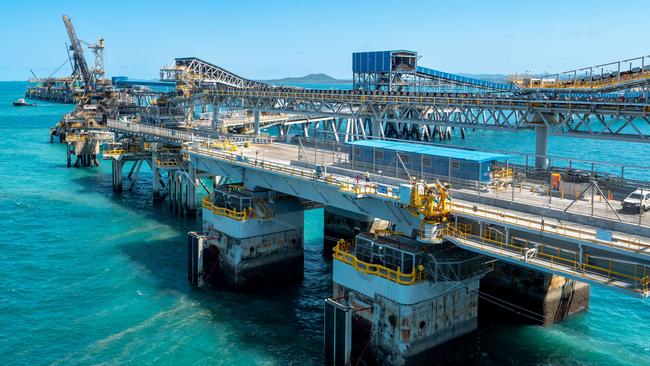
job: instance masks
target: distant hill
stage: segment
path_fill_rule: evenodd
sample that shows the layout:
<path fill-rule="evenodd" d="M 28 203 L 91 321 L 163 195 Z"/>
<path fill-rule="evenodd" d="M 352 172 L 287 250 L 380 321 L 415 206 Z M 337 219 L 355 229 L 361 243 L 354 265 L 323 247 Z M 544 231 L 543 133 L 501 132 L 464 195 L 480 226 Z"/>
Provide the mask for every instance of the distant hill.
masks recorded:
<path fill-rule="evenodd" d="M 324 84 L 347 83 L 352 83 L 352 80 L 348 79 L 337 79 L 321 72 L 300 77 L 289 77 L 280 79 L 262 80 L 261 81 L 273 84 Z M 509 76 L 500 74 L 459 74 L 461 75 L 477 79 L 498 82 L 507 82 Z"/>
<path fill-rule="evenodd" d="M 487 81 L 500 82 L 507 82 L 508 80 L 508 75 L 498 74 L 460 74 L 460 75 L 473 78 Z"/>
<path fill-rule="evenodd" d="M 322 84 L 345 83 L 351 83 L 353 80 L 337 79 L 335 78 L 323 73 L 319 73 L 315 74 L 311 74 L 301 77 L 289 77 L 280 79 L 266 80 L 262 81 L 273 84 L 286 84 L 293 83 L 316 84 Z"/>

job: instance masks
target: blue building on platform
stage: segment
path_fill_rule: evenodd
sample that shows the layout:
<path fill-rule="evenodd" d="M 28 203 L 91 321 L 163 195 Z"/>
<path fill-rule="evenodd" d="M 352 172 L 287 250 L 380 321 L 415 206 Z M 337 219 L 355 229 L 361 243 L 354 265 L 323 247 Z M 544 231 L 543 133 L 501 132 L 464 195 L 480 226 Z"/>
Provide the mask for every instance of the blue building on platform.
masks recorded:
<path fill-rule="evenodd" d="M 490 171 L 495 162 L 507 160 L 507 155 L 455 148 L 444 147 L 410 142 L 404 142 L 385 140 L 360 140 L 347 143 L 352 147 L 350 151 L 350 160 L 356 163 L 362 163 L 378 167 L 385 166 L 389 168 L 396 167 L 401 170 L 405 167 L 413 175 L 427 174 L 474 181 L 485 183 L 490 182 Z M 396 159 L 399 153 L 399 160 Z"/>

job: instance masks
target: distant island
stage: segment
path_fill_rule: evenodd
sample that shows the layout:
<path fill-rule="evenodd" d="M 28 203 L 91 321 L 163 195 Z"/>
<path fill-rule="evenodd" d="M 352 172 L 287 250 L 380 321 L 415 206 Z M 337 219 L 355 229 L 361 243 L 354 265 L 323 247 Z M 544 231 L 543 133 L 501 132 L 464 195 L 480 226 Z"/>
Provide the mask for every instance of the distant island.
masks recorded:
<path fill-rule="evenodd" d="M 509 77 L 507 76 L 509 75 L 497 74 L 468 74 L 462 73 L 458 75 L 460 75 L 464 76 L 481 80 L 497 82 L 507 82 Z"/>
<path fill-rule="evenodd" d="M 259 80 L 260 81 L 272 84 L 282 85 L 291 84 L 335 84 L 339 83 L 352 84 L 352 79 L 337 79 L 324 73 L 316 73 L 300 77 L 288 77 L 279 79 Z M 506 75 L 496 74 L 460 74 L 460 75 L 474 78 L 488 81 L 503 82 L 507 82 L 508 77 Z"/>
<path fill-rule="evenodd" d="M 305 76 L 299 77 L 288 77 L 280 79 L 265 80 L 261 80 L 261 81 L 273 84 L 290 84 L 294 83 L 303 84 L 324 84 L 347 83 L 352 83 L 352 79 L 337 79 L 321 72 L 316 74 L 310 74 Z"/>

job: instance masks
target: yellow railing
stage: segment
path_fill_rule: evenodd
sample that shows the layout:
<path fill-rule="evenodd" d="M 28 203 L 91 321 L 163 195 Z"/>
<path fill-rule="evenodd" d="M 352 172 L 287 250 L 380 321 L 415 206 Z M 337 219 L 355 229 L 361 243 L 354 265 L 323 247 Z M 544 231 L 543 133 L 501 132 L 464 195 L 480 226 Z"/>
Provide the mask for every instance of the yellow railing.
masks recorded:
<path fill-rule="evenodd" d="M 650 77 L 650 73 L 643 71 L 644 72 L 626 75 L 622 75 L 615 77 L 598 80 L 584 80 L 586 81 L 572 80 L 536 80 L 529 85 L 526 85 L 522 80 L 514 81 L 518 84 L 527 88 L 553 88 L 557 89 L 568 88 L 577 88 L 592 89 L 621 84 L 626 82 L 646 79 Z"/>
<path fill-rule="evenodd" d="M 88 136 L 84 135 L 72 134 L 67 134 L 65 137 L 65 141 L 68 142 L 72 142 L 83 141 L 88 140 Z"/>
<path fill-rule="evenodd" d="M 633 264 L 635 275 L 620 272 L 612 269 L 614 261 L 608 260 L 608 267 L 597 266 L 589 263 L 589 255 L 585 255 L 582 262 L 578 253 L 558 248 L 551 248 L 558 252 L 553 254 L 544 251 L 550 250 L 544 245 L 521 238 L 512 237 L 509 244 L 502 240 L 496 240 L 488 232 L 481 236 L 471 235 L 471 228 L 468 232 L 465 227 L 461 229 L 460 225 L 470 225 L 449 223 L 446 228 L 442 230 L 442 235 L 465 240 L 492 247 L 498 250 L 497 255 L 506 252 L 517 254 L 524 259 L 529 250 L 535 249 L 534 258 L 540 259 L 536 265 L 556 270 L 564 271 L 580 277 L 588 278 L 589 274 L 606 278 L 602 283 L 622 288 L 630 289 L 626 287 L 611 281 L 619 281 L 632 286 L 634 292 L 638 292 L 642 294 L 647 294 L 650 286 L 650 275 L 646 266 Z M 561 253 L 572 253 L 574 258 L 561 257 Z M 592 277 L 591 280 L 599 280 Z"/>
<path fill-rule="evenodd" d="M 117 155 L 126 154 L 126 150 L 122 149 L 107 149 L 102 151 L 102 153 L 105 155 Z"/>
<path fill-rule="evenodd" d="M 176 161 L 169 160 L 161 161 L 160 159 L 156 159 L 156 165 L 160 167 L 176 167 L 180 164 Z"/>
<path fill-rule="evenodd" d="M 492 178 L 498 179 L 503 178 L 512 178 L 514 174 L 513 169 L 511 168 L 504 169 L 506 168 L 502 169 L 496 170 L 492 172 Z"/>
<path fill-rule="evenodd" d="M 629 237 L 622 237 L 618 235 L 614 235 L 611 242 L 597 239 L 595 230 L 587 230 L 579 227 L 575 227 L 557 223 L 545 222 L 540 219 L 526 217 L 504 211 L 491 210 L 462 203 L 456 201 L 452 203 L 452 214 L 464 214 L 511 225 L 523 227 L 532 230 L 536 230 L 572 239 L 590 242 L 597 244 L 620 249 L 625 249 L 637 252 L 650 248 L 650 244 L 642 243 L 639 238 Z"/>
<path fill-rule="evenodd" d="M 539 219 L 521 216 L 505 211 L 491 210 L 454 201 L 451 204 L 452 214 L 466 214 L 512 225 L 523 227 L 569 238 L 592 242 L 601 245 L 638 252 L 650 247 L 650 244 L 642 243 L 638 238 L 614 236 L 612 242 L 600 240 L 596 237 L 595 231 L 561 224 L 545 223 Z M 239 154 L 229 153 L 224 151 L 190 147 L 186 147 L 187 151 L 198 154 L 232 162 L 232 163 L 267 170 L 308 180 L 317 180 L 336 187 L 342 191 L 371 195 L 398 201 L 399 197 L 398 191 L 389 186 L 384 186 L 386 193 L 378 191 L 378 184 L 361 182 L 356 183 L 348 178 L 328 175 L 324 176 L 317 176 L 313 170 L 295 167 L 268 161 L 253 159 Z"/>
<path fill-rule="evenodd" d="M 333 250 L 333 258 L 347 264 L 352 266 L 358 271 L 362 273 L 378 276 L 401 285 L 411 285 L 416 283 L 425 279 L 426 275 L 423 265 L 419 265 L 417 269 L 414 268 L 412 272 L 408 274 L 401 273 L 399 266 L 396 271 L 381 265 L 368 263 L 357 259 L 350 251 L 352 245 L 341 238 Z"/>
<path fill-rule="evenodd" d="M 248 218 L 247 210 L 241 211 L 234 210 L 223 207 L 216 206 L 211 202 L 209 197 L 205 197 L 203 201 L 203 207 L 209 210 L 215 214 L 221 216 L 229 217 L 229 218 L 240 221 L 244 221 Z"/>

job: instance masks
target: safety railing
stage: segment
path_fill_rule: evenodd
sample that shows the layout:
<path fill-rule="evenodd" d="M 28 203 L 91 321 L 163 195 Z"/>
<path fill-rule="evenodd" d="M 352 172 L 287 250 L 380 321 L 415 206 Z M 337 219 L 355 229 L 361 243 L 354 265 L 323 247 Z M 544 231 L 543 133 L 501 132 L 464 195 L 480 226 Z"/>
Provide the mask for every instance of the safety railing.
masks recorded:
<path fill-rule="evenodd" d="M 126 154 L 127 152 L 126 150 L 122 149 L 104 149 L 103 151 L 102 149 L 102 154 L 107 155 L 119 155 Z"/>
<path fill-rule="evenodd" d="M 599 111 L 606 110 L 616 110 L 620 112 L 643 110 L 650 106 L 646 103 L 637 103 L 606 101 L 572 100 L 551 100 L 545 99 L 533 100 L 514 97 L 489 98 L 458 94 L 450 96 L 401 95 L 397 93 L 393 94 L 358 94 L 346 91 L 337 93 L 317 91 L 283 91 L 248 89 L 223 89 L 216 91 L 210 91 L 209 93 L 226 96 L 247 97 L 290 98 L 308 99 L 322 101 L 327 100 L 332 101 L 357 103 L 367 101 L 389 103 L 421 104 L 447 106 L 468 106 L 517 109 L 542 108 L 550 109 Z"/>
<path fill-rule="evenodd" d="M 596 89 L 608 87 L 635 81 L 641 81 L 650 78 L 650 72 L 643 70 L 645 71 L 625 75 L 621 75 L 614 77 L 610 77 L 603 79 L 589 79 L 581 82 L 579 79 L 573 80 L 561 80 L 551 81 L 542 79 L 538 82 L 532 84 L 527 88 L 540 89 L 566 89 L 570 88 L 585 89 Z M 599 77 L 601 75 L 593 75 Z"/>
<path fill-rule="evenodd" d="M 194 134 L 183 131 L 175 130 L 154 126 L 143 124 L 110 120 L 106 123 L 108 127 L 120 129 L 138 133 L 144 133 L 181 141 L 192 141 L 194 138 Z"/>
<path fill-rule="evenodd" d="M 562 271 L 572 275 L 599 282 L 604 284 L 638 292 L 644 296 L 648 295 L 650 280 L 650 274 L 648 267 L 644 265 L 609 259 L 598 258 L 608 264 L 607 268 L 590 262 L 589 254 L 581 258 L 579 253 L 554 247 L 549 250 L 546 245 L 521 238 L 513 237 L 508 241 L 495 239 L 487 235 L 474 235 L 469 231 L 461 229 L 458 224 L 450 223 L 442 231 L 444 236 L 463 240 L 464 244 L 474 246 L 491 247 L 496 255 L 502 255 L 507 252 L 516 255 L 522 262 L 528 262 L 533 259 L 539 259 L 534 264 L 553 270 Z M 628 266 L 632 274 L 626 273 L 613 269 L 614 265 L 623 266 Z M 555 255 L 549 251 L 556 251 Z"/>
<path fill-rule="evenodd" d="M 424 268 L 421 264 L 417 269 L 414 268 L 412 272 L 407 274 L 401 272 L 400 267 L 395 270 L 378 264 L 373 264 L 359 260 L 355 255 L 351 253 L 352 245 L 341 238 L 333 250 L 333 258 L 347 264 L 352 266 L 358 271 L 365 274 L 374 275 L 402 285 L 412 285 L 418 282 L 423 281 L 426 277 L 426 273 Z"/>
<path fill-rule="evenodd" d="M 89 139 L 89 136 L 87 135 L 71 134 L 67 134 L 65 137 L 65 141 L 68 142 L 72 142 L 85 141 Z"/>
<path fill-rule="evenodd" d="M 612 241 L 597 239 L 595 230 L 588 230 L 583 228 L 555 223 L 548 223 L 541 219 L 522 216 L 502 210 L 492 210 L 473 205 L 465 204 L 457 201 L 451 202 L 452 213 L 468 215 L 488 220 L 547 233 L 571 239 L 589 242 L 600 245 L 632 251 L 637 253 L 650 248 L 650 243 L 642 242 L 640 238 L 632 237 L 623 237 L 619 235 L 612 235 Z"/>
<path fill-rule="evenodd" d="M 158 167 L 163 167 L 167 168 L 172 167 L 177 167 L 179 166 L 179 162 L 174 160 L 164 160 L 156 159 L 156 161 L 155 162 Z"/>
<path fill-rule="evenodd" d="M 155 126 L 142 123 L 118 121 L 114 120 L 109 120 L 106 125 L 111 128 L 137 133 L 152 135 L 158 137 L 167 138 L 171 140 L 187 142 L 201 140 L 206 143 L 212 139 L 215 143 L 228 144 L 242 144 L 246 143 L 257 144 L 269 144 L 273 142 L 273 138 L 262 136 L 252 136 L 231 134 L 225 135 L 213 135 L 206 131 L 201 131 L 204 133 L 197 133 Z"/>
<path fill-rule="evenodd" d="M 212 142 L 205 141 L 201 141 L 199 142 L 199 146 L 207 148 L 213 148 L 221 150 L 230 151 L 236 151 L 238 150 L 238 146 L 230 142 L 225 140 L 221 141 L 222 140 L 219 140 L 215 141 L 210 141 Z"/>
<path fill-rule="evenodd" d="M 514 172 L 512 168 L 504 168 L 495 171 L 491 173 L 491 177 L 495 179 L 510 179 L 514 177 Z"/>
<path fill-rule="evenodd" d="M 266 160 L 251 158 L 242 154 L 231 153 L 224 151 L 186 146 L 185 148 L 188 152 L 231 162 L 238 165 L 243 165 L 259 169 L 261 169 L 305 179 L 319 181 L 335 187 L 345 192 L 361 195 L 370 195 L 391 200 L 399 200 L 399 188 L 389 185 L 370 182 L 364 182 L 349 177 L 341 176 L 318 174 L 312 169 L 301 168 Z"/>
<path fill-rule="evenodd" d="M 203 203 L 203 207 L 209 210 L 213 213 L 217 215 L 227 217 L 236 220 L 241 221 L 245 221 L 249 215 L 248 214 L 246 209 L 239 211 L 217 206 L 212 203 L 209 196 L 204 198 Z"/>
<path fill-rule="evenodd" d="M 547 223 L 540 219 L 536 219 L 518 215 L 502 210 L 487 209 L 455 201 L 451 203 L 452 213 L 469 215 L 520 227 L 544 232 L 568 238 L 591 242 L 596 244 L 639 252 L 650 247 L 650 243 L 645 243 L 639 238 L 614 235 L 611 242 L 598 239 L 594 230 L 587 230 L 583 228 L 559 224 Z M 397 187 L 371 182 L 363 182 L 359 179 L 353 179 L 349 177 L 331 175 L 316 174 L 314 170 L 286 165 L 264 160 L 253 159 L 243 155 L 210 149 L 198 148 L 187 146 L 187 151 L 202 155 L 232 162 L 239 165 L 245 165 L 305 179 L 322 181 L 330 185 L 338 187 L 341 191 L 361 195 L 370 195 L 399 201 L 399 191 Z"/>

